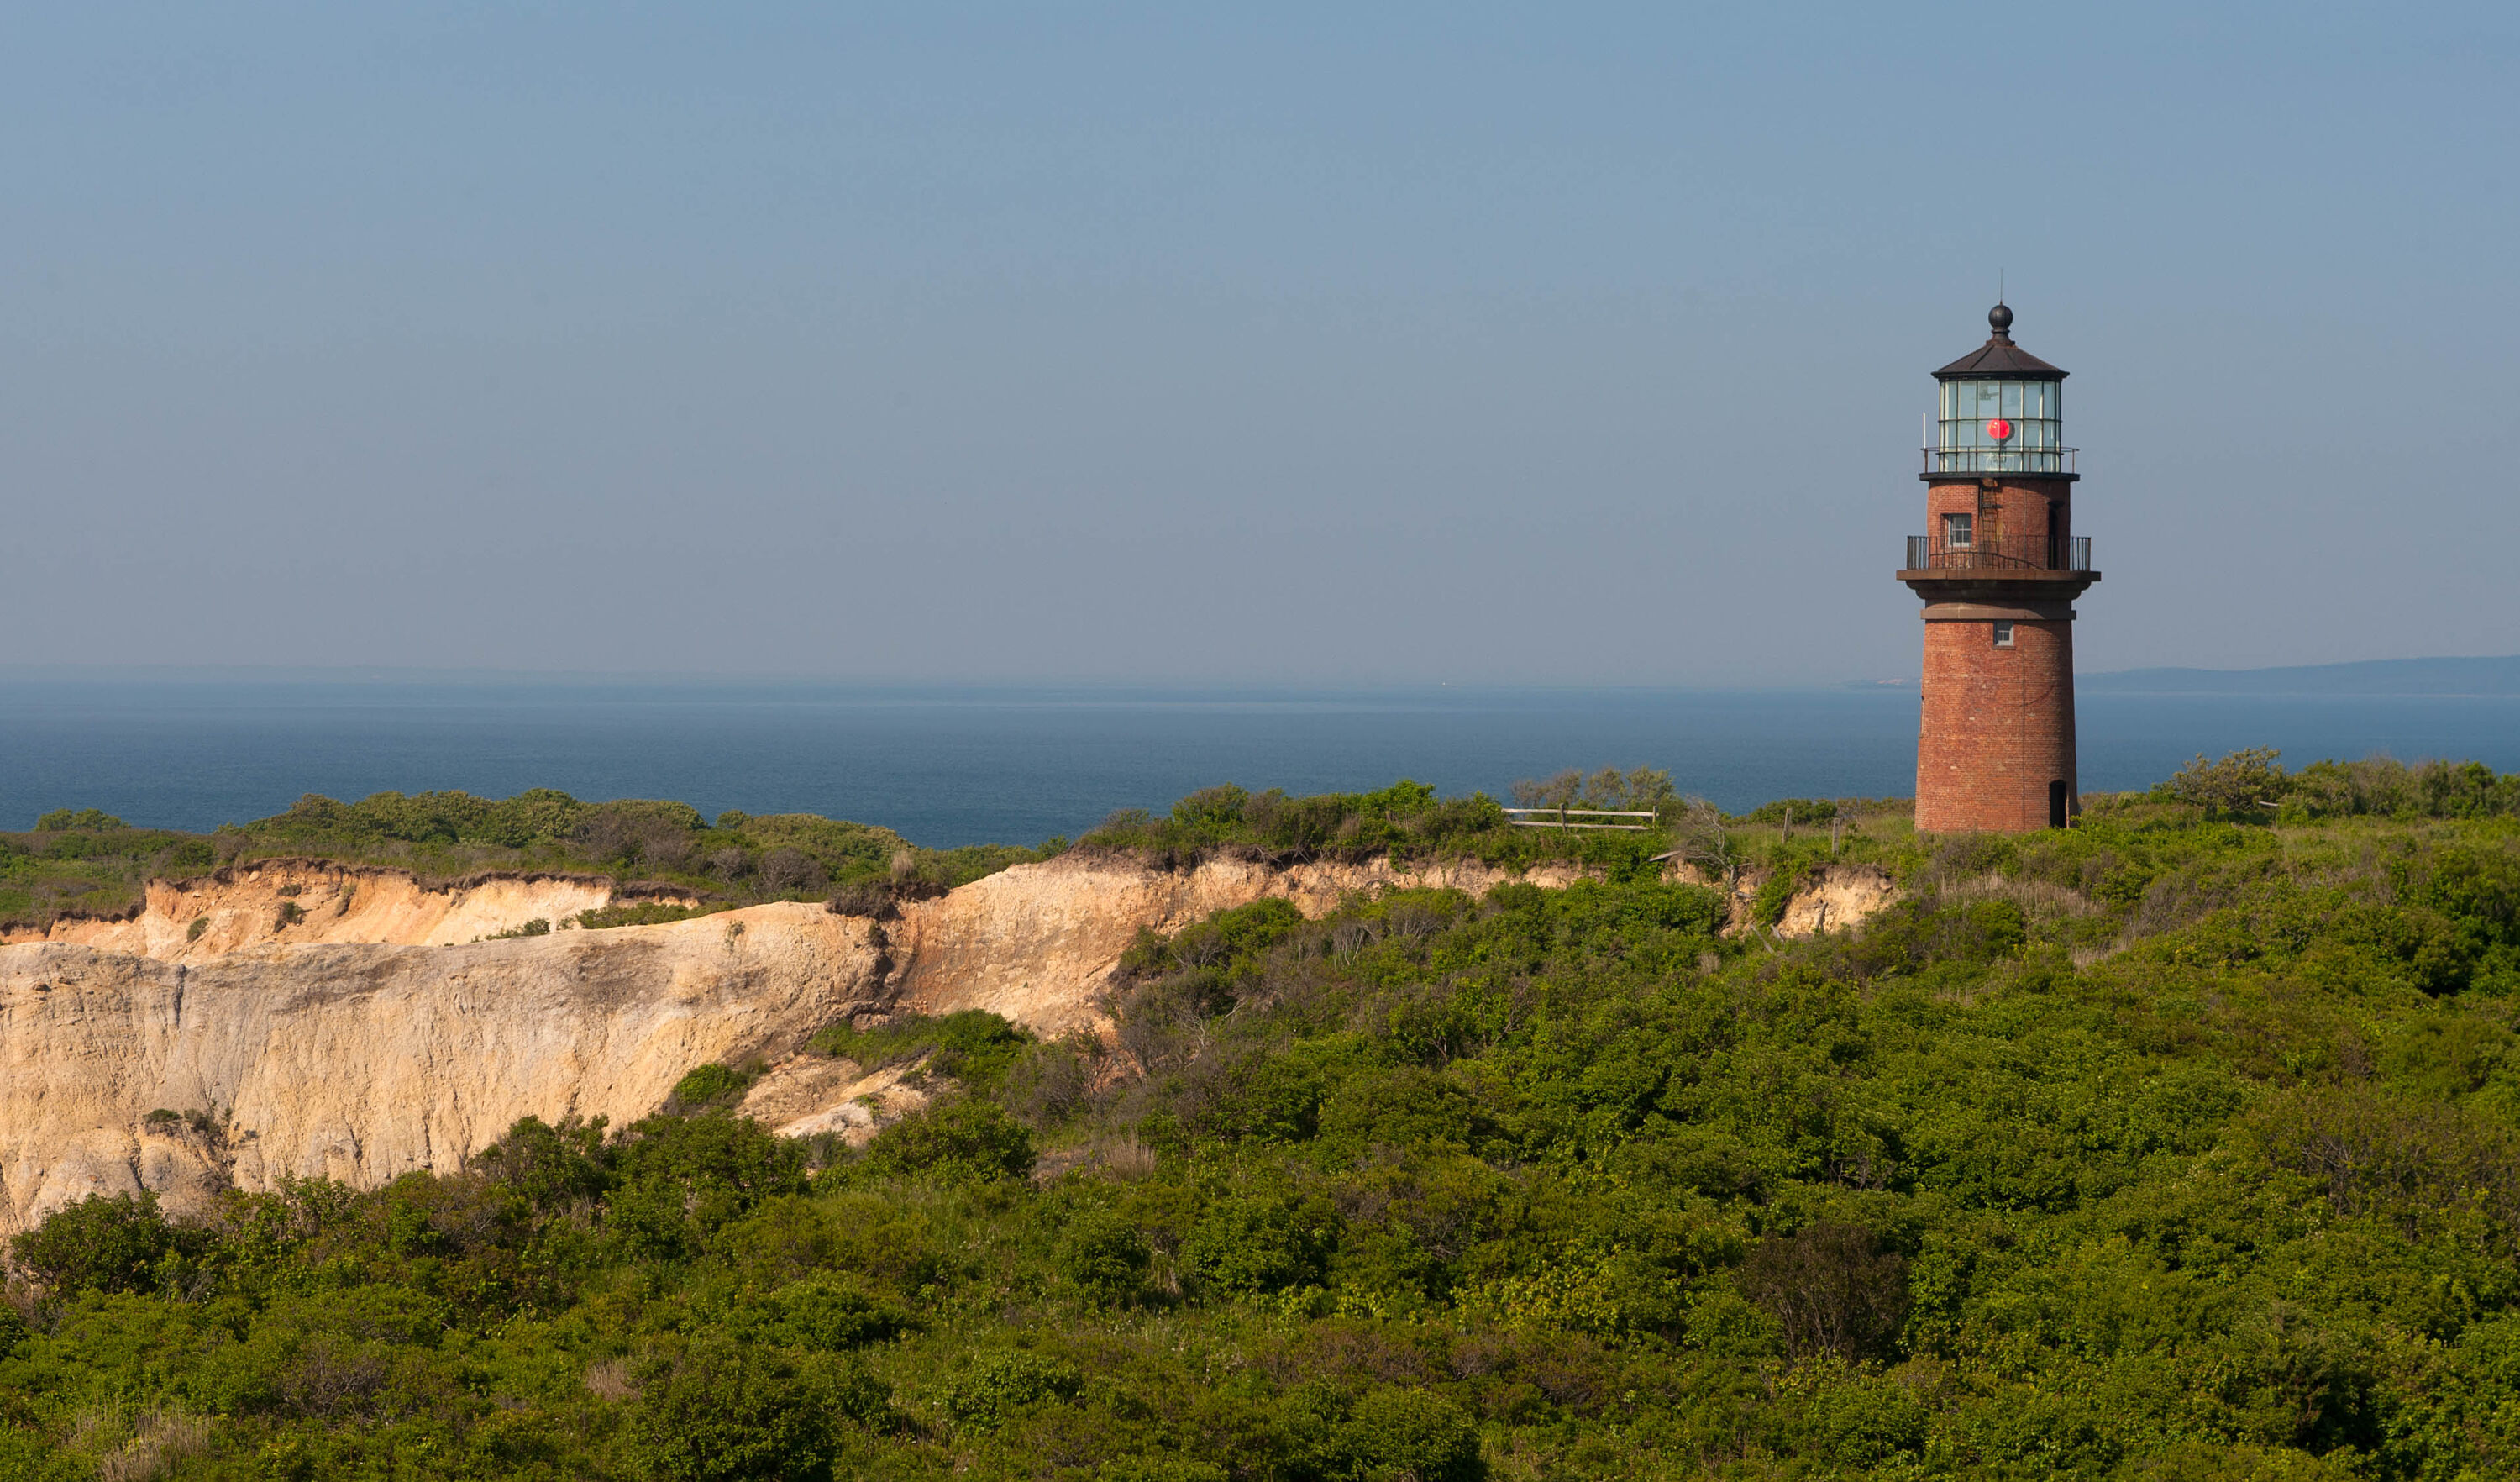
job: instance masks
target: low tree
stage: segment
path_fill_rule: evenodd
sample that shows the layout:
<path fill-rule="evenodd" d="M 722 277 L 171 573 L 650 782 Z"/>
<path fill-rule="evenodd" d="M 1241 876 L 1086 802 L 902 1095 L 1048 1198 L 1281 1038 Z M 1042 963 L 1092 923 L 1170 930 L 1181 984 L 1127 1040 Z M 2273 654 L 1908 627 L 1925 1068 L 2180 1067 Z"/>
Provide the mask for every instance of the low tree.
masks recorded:
<path fill-rule="evenodd" d="M 2229 752 L 2218 761 L 2209 761 L 2201 754 L 2163 786 L 2175 800 L 2201 806 L 2209 817 L 2272 810 L 2288 788 L 2288 778 L 2276 760 L 2280 753 L 2274 747 L 2253 747 Z"/>
<path fill-rule="evenodd" d="M 1734 889 L 1745 861 L 1723 811 L 1704 798 L 1693 796 L 1682 799 L 1670 827 L 1675 846 L 1664 858 L 1682 861 L 1719 878 L 1728 893 Z"/>
<path fill-rule="evenodd" d="M 1790 1235 L 1772 1235 L 1760 1240 L 1742 1266 L 1738 1280 L 1743 1293 L 1777 1320 L 1788 1348 L 1801 1355 L 1832 1352 L 1849 1361 L 1886 1356 L 1893 1349 L 1909 1307 L 1906 1262 L 1898 1254 L 1881 1250 L 1873 1233 L 1857 1226 L 1822 1220 Z"/>
<path fill-rule="evenodd" d="M 12 1245 L 17 1261 L 52 1290 L 65 1295 L 87 1289 L 111 1292 L 150 1292 L 173 1280 L 176 1267 L 205 1243 L 199 1228 L 174 1226 L 160 1214 L 157 1193 L 142 1190 L 139 1194 L 92 1195 L 61 1208 L 36 1229 L 17 1235 Z"/>

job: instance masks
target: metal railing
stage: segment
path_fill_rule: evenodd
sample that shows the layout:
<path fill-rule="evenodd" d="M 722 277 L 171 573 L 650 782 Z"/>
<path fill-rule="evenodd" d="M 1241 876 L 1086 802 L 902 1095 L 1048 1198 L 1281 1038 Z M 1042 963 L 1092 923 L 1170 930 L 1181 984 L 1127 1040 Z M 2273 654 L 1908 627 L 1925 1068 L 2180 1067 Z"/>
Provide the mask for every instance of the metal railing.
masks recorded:
<path fill-rule="evenodd" d="M 1922 448 L 1923 472 L 1930 474 L 1981 475 L 2005 473 L 2057 475 L 2075 473 L 2078 449 L 2069 447 L 2036 448 L 1987 448 L 1954 449 Z"/>
<path fill-rule="evenodd" d="M 1907 562 L 1903 569 L 2019 570 L 2084 572 L 2092 570 L 2091 537 L 2075 536 L 2053 539 L 2043 536 L 1985 536 L 1966 544 L 1949 544 L 1931 535 L 1907 536 Z"/>

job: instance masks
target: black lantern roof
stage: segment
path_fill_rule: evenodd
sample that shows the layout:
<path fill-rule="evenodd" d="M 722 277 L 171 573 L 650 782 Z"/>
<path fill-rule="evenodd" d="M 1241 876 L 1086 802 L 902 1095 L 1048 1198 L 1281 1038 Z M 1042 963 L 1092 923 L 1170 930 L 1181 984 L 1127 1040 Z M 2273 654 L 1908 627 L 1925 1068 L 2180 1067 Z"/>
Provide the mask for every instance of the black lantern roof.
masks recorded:
<path fill-rule="evenodd" d="M 2012 311 L 2001 302 L 1987 315 L 1993 334 L 1982 347 L 1932 373 L 1938 381 L 1986 379 L 2061 381 L 2069 374 L 2015 346 L 2008 333 L 2013 317 Z"/>

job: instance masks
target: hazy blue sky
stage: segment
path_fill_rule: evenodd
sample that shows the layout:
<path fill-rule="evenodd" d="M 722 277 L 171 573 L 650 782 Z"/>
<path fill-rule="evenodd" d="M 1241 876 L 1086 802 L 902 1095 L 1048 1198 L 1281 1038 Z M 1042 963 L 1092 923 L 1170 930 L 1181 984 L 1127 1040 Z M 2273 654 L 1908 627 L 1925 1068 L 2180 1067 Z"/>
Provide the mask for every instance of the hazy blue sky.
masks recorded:
<path fill-rule="evenodd" d="M 1922 513 L 1913 450 L 1933 368 L 1977 344 L 2001 268 L 2026 347 L 2068 368 L 2068 439 L 2085 450 L 2078 518 L 2105 573 L 2078 629 L 2085 668 L 2520 651 L 2520 14 L 2509 7 L 2013 7 L 455 5 L 11 5 L 0 34 L 0 662 L 385 664 L 967 678 L 1822 681 L 1913 674 L 1917 603 L 1889 576 Z"/>

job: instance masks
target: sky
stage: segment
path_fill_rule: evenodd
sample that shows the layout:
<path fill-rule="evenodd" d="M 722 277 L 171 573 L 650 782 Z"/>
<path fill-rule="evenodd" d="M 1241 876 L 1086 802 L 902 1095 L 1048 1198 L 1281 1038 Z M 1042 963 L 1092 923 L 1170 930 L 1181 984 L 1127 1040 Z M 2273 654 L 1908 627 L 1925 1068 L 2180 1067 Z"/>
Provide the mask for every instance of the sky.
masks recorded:
<path fill-rule="evenodd" d="M 2520 14 L 2507 7 L 2238 7 L 922 4 L 12 5 L 0 34 L 0 664 L 360 666 L 803 675 L 929 682 L 1829 684 L 1915 675 L 1919 604 L 1890 575 L 1924 516 L 1915 441 L 1934 368 L 1980 344 L 2001 274 L 2022 346 L 2067 369 L 2067 440 L 2082 449 L 2076 518 L 2103 574 L 2076 627 L 2081 667 L 2241 666 L 2517 651 Z"/>

